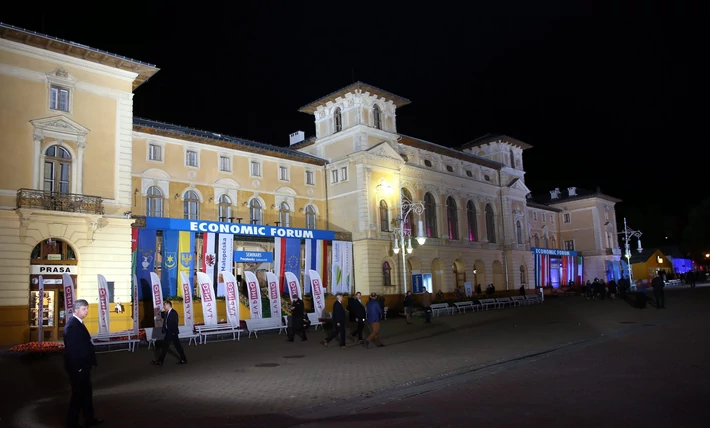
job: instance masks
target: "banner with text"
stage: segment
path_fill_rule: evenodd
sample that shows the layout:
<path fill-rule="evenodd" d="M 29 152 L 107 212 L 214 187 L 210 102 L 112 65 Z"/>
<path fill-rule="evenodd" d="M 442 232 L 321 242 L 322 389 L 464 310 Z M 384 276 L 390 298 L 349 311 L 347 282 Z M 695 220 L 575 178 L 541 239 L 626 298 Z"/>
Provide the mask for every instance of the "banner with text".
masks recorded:
<path fill-rule="evenodd" d="M 150 272 L 152 303 L 153 301 L 153 315 L 154 325 L 152 338 L 161 338 L 161 335 L 163 323 L 163 319 L 161 315 L 163 298 L 161 282 L 160 278 L 155 272 Z"/>
<path fill-rule="evenodd" d="M 353 285 L 352 276 L 352 242 L 342 241 L 333 241 L 332 246 L 332 259 L 331 286 L 332 294 L 343 293 L 350 293 Z"/>
<path fill-rule="evenodd" d="M 221 272 L 225 271 L 229 272 L 233 272 L 233 253 L 234 235 L 230 234 L 220 233 L 218 240 L 218 246 L 217 271 Z M 225 286 L 223 282 L 218 281 L 217 292 L 217 297 L 225 297 Z"/>
<path fill-rule="evenodd" d="M 277 319 L 281 320 L 281 301 L 280 292 L 278 284 L 278 279 L 276 275 L 271 272 L 267 272 L 266 275 L 268 286 L 271 313 L 271 317 Z"/>
<path fill-rule="evenodd" d="M 64 297 L 65 321 L 66 323 L 73 314 L 75 296 L 73 280 L 69 274 L 63 274 L 62 279 L 63 277 Z"/>
<path fill-rule="evenodd" d="M 261 293 L 258 281 L 256 276 L 253 272 L 249 271 L 245 271 L 245 277 L 246 277 L 249 306 L 251 319 L 262 319 Z"/>
<path fill-rule="evenodd" d="M 192 287 L 187 276 L 185 272 L 180 272 L 181 282 L 181 286 L 183 299 L 184 315 L 184 325 L 192 330 L 194 323 L 194 315 L 192 293 Z"/>
<path fill-rule="evenodd" d="M 215 281 L 215 267 L 217 259 L 216 254 L 216 238 L 215 233 L 204 233 L 202 243 L 202 271 Z"/>
<path fill-rule="evenodd" d="M 202 272 L 198 272 L 197 274 L 200 287 L 203 312 L 204 325 L 209 326 L 218 324 L 217 310 L 212 279 L 206 274 Z"/>
<path fill-rule="evenodd" d="M 239 316 L 239 299 L 238 288 L 236 279 L 232 273 L 227 271 L 219 272 L 220 282 L 225 283 L 226 295 L 226 299 L 227 319 L 230 324 L 239 328 L 240 323 Z"/>
<path fill-rule="evenodd" d="M 295 296 L 302 298 L 302 294 L 299 279 L 291 272 L 286 272 L 285 276 L 287 287 L 291 300 L 293 300 Z"/>
<path fill-rule="evenodd" d="M 98 321 L 99 323 L 99 334 L 108 334 L 110 330 L 109 323 L 109 314 L 108 289 L 108 285 L 105 277 L 101 274 L 97 275 L 98 279 L 99 307 Z"/>
<path fill-rule="evenodd" d="M 325 307 L 325 300 L 323 288 L 320 276 L 318 272 L 314 270 L 310 270 L 309 275 L 311 284 L 313 304 L 315 314 L 317 318 L 322 318 Z"/>
<path fill-rule="evenodd" d="M 139 299 L 148 299 L 148 296 L 152 294 L 151 278 L 150 273 L 155 271 L 156 243 L 157 230 L 151 229 L 138 229 L 138 247 L 136 256 L 135 271 L 139 281 L 138 286 Z"/>
<path fill-rule="evenodd" d="M 40 344 L 43 342 L 43 336 L 44 314 L 44 279 L 41 274 L 38 279 L 39 282 L 38 287 L 37 300 L 38 298 L 37 306 L 38 340 Z"/>
<path fill-rule="evenodd" d="M 274 238 L 279 237 L 305 239 L 333 240 L 335 236 L 335 231 L 326 230 L 304 229 L 255 225 L 236 223 L 228 223 L 160 217 L 146 217 L 146 228 L 161 230 L 179 230 L 197 232 L 228 233 L 234 235 L 266 237 L 270 237 Z"/>

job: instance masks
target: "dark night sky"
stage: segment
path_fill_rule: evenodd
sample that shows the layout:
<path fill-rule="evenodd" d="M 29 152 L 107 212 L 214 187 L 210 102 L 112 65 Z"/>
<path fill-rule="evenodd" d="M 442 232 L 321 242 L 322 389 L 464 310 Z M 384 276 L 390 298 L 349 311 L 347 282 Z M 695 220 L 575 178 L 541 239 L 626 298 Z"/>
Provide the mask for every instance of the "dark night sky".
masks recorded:
<path fill-rule="evenodd" d="M 354 78 L 413 100 L 398 112 L 398 131 L 446 146 L 457 146 L 489 132 L 504 133 L 535 146 L 524 155 L 527 185 L 537 192 L 572 186 L 601 190 L 626 201 L 616 206 L 619 223 L 626 214 L 631 227 L 642 230 L 649 244 L 676 237 L 703 178 L 702 156 L 708 157 L 707 136 L 700 128 L 707 119 L 706 94 L 699 67 L 708 48 L 701 44 L 700 3 L 637 1 L 549 1 L 498 2 L 484 6 L 436 7 L 430 2 L 388 5 L 381 3 L 346 3 L 286 2 L 258 2 L 259 6 L 229 5 L 207 2 L 199 9 L 158 6 L 151 2 L 136 4 L 122 14 L 72 12 L 41 16 L 36 2 L 30 10 L 2 11 L 1 21 L 158 65 L 161 71 L 134 93 L 134 115 L 279 145 L 288 145 L 288 134 L 299 129 L 314 134 L 313 117 L 296 111 L 299 107 L 351 83 Z"/>

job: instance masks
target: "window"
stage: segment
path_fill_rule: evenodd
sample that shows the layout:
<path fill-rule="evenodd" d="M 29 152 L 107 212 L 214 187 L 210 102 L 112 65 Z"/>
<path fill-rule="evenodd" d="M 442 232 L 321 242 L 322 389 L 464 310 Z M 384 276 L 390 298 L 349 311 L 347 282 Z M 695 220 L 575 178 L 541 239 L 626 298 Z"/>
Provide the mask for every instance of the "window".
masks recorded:
<path fill-rule="evenodd" d="M 454 172 L 454 168 L 450 165 L 446 165 L 446 170 L 449 172 Z"/>
<path fill-rule="evenodd" d="M 548 240 L 547 236 L 543 236 L 543 248 L 549 248 L 548 245 Z"/>
<path fill-rule="evenodd" d="M 283 227 L 290 227 L 290 207 L 288 203 L 283 201 L 280 205 L 279 214 L 279 218 L 280 226 Z"/>
<path fill-rule="evenodd" d="M 489 181 L 491 180 L 489 175 L 484 175 L 484 177 L 485 181 Z"/>
<path fill-rule="evenodd" d="M 219 161 L 219 170 L 223 172 L 230 172 L 231 170 L 231 160 L 229 156 L 220 156 Z"/>
<path fill-rule="evenodd" d="M 193 191 L 187 191 L 184 195 L 184 219 L 188 219 L 193 220 L 199 219 L 199 205 L 200 201 L 198 195 Z"/>
<path fill-rule="evenodd" d="M 159 187 L 155 186 L 151 186 L 146 193 L 146 217 L 163 217 L 163 194 Z"/>
<path fill-rule="evenodd" d="M 315 185 L 315 175 L 313 171 L 306 171 L 306 184 L 309 185 Z"/>
<path fill-rule="evenodd" d="M 449 239 L 454 240 L 459 240 L 458 229 L 458 224 L 457 205 L 453 197 L 449 196 L 446 201 L 447 217 L 447 221 L 448 233 Z"/>
<path fill-rule="evenodd" d="M 342 113 L 340 107 L 337 107 L 334 112 L 333 118 L 334 122 L 334 132 L 336 133 L 342 131 Z"/>
<path fill-rule="evenodd" d="M 608 222 L 609 220 L 609 211 L 608 206 L 606 206 L 604 207 L 605 221 Z"/>
<path fill-rule="evenodd" d="M 424 162 L 425 166 L 430 167 L 432 167 L 432 162 L 429 160 L 424 160 Z"/>
<path fill-rule="evenodd" d="M 256 199 L 252 199 L 249 204 L 250 208 L 250 220 L 251 224 L 261 225 L 263 221 L 262 211 L 262 207 L 260 201 Z"/>
<path fill-rule="evenodd" d="M 382 112 L 381 110 L 377 104 L 375 104 L 373 108 L 374 127 L 378 129 L 382 129 Z"/>
<path fill-rule="evenodd" d="M 574 250 L 574 241 L 572 240 L 566 240 L 568 241 L 564 241 L 565 249 L 566 250 Z"/>
<path fill-rule="evenodd" d="M 284 166 L 279 166 L 279 180 L 282 181 L 289 181 L 289 179 L 288 168 Z"/>
<path fill-rule="evenodd" d="M 316 213 L 314 207 L 310 205 L 308 205 L 305 210 L 306 224 L 306 229 L 315 229 L 316 227 Z"/>
<path fill-rule="evenodd" d="M 162 146 L 155 144 L 149 144 L 149 160 L 154 161 L 161 162 L 163 161 L 162 156 Z"/>
<path fill-rule="evenodd" d="M 339 181 L 339 171 L 336 169 L 335 169 L 331 171 L 332 177 L 331 182 L 334 183 L 338 183 Z"/>
<path fill-rule="evenodd" d="M 251 176 L 257 177 L 261 177 L 261 165 L 260 163 L 256 161 L 252 161 L 251 164 L 251 171 L 250 169 Z"/>
<path fill-rule="evenodd" d="M 534 246 L 537 248 L 541 247 L 540 246 L 540 242 L 539 237 L 536 233 L 534 236 Z"/>
<path fill-rule="evenodd" d="M 56 85 L 50 85 L 50 109 L 62 111 L 69 112 L 69 105 L 70 90 L 66 88 Z"/>
<path fill-rule="evenodd" d="M 511 149 L 509 153 L 510 155 L 510 165 L 513 169 L 514 168 L 516 167 L 515 163 L 515 159 L 513 150 Z"/>
<path fill-rule="evenodd" d="M 426 193 L 424 198 L 425 212 L 424 210 L 425 218 L 426 237 L 433 238 L 437 237 L 437 229 L 436 224 L 437 220 L 436 215 L 436 202 L 434 197 L 430 193 Z"/>
<path fill-rule="evenodd" d="M 468 170 L 466 170 L 466 175 L 469 177 L 473 177 L 473 175 L 472 171 Z"/>
<path fill-rule="evenodd" d="M 72 161 L 70 153 L 64 148 L 57 145 L 53 145 L 48 148 L 45 153 L 44 174 L 44 191 L 64 193 L 70 193 L 71 185 L 70 181 L 71 163 Z"/>
<path fill-rule="evenodd" d="M 388 206 L 385 200 L 381 200 L 379 205 L 380 219 L 380 223 L 381 231 L 389 231 L 389 219 Z"/>
<path fill-rule="evenodd" d="M 477 220 L 476 218 L 477 214 L 476 210 L 475 205 L 470 199 L 467 203 L 467 220 L 469 239 L 470 242 L 474 242 L 478 240 L 477 233 Z"/>
<path fill-rule="evenodd" d="M 340 180 L 343 181 L 347 181 L 348 177 L 348 170 L 347 166 L 345 167 L 341 167 L 340 172 L 341 170 L 341 174 Z"/>
<path fill-rule="evenodd" d="M 411 231 L 412 236 L 417 236 L 417 233 L 412 214 L 405 219 L 404 227 L 405 230 Z M 401 193 L 402 203 L 407 203 L 413 200 L 410 192 L 406 188 L 402 188 Z"/>
<path fill-rule="evenodd" d="M 400 156 L 401 156 L 404 162 L 408 162 L 409 161 L 409 157 L 405 154 L 401 154 Z"/>
<path fill-rule="evenodd" d="M 486 230 L 487 234 L 488 242 L 492 243 L 496 243 L 496 236 L 495 229 L 496 231 L 495 223 L 495 219 L 493 210 L 490 204 L 487 204 L 485 208 Z"/>
<path fill-rule="evenodd" d="M 231 208 L 232 202 L 230 198 L 226 195 L 219 196 L 218 205 L 218 214 L 220 222 L 224 222 L 228 219 L 232 219 L 231 212 Z"/>
<path fill-rule="evenodd" d="M 518 220 L 516 223 L 516 230 L 517 244 L 522 245 L 523 243 L 522 226 L 520 221 Z"/>
<path fill-rule="evenodd" d="M 538 220 L 538 214 L 535 210 L 533 213 L 533 220 L 536 221 Z"/>
<path fill-rule="evenodd" d="M 392 285 L 391 280 L 391 267 L 389 263 L 388 262 L 384 262 L 382 266 L 383 285 L 386 286 L 390 286 Z"/>
<path fill-rule="evenodd" d="M 571 221 L 571 215 L 569 213 L 565 213 L 564 216 L 564 223 L 570 223 Z"/>
<path fill-rule="evenodd" d="M 186 153 L 186 158 L 185 162 L 186 166 L 195 167 L 199 166 L 198 165 L 198 155 L 196 151 L 191 150 L 187 150 Z"/>
<path fill-rule="evenodd" d="M 555 218 L 554 220 L 555 216 L 552 214 L 550 214 L 550 223 L 553 224 L 555 223 Z"/>
<path fill-rule="evenodd" d="M 546 214 L 544 213 L 542 213 L 542 222 L 545 223 L 546 223 Z"/>

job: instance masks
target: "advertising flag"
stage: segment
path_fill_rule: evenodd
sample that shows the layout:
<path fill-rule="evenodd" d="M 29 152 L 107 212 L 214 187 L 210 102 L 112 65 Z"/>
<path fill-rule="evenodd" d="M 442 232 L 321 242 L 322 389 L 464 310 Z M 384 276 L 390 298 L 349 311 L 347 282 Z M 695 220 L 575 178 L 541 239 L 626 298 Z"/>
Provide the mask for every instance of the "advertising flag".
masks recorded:
<path fill-rule="evenodd" d="M 309 275 L 311 283 L 313 303 L 315 313 L 318 318 L 322 318 L 325 307 L 325 301 L 323 288 L 320 276 L 318 272 L 314 270 L 310 270 Z"/>
<path fill-rule="evenodd" d="M 188 278 L 184 271 L 180 273 L 181 281 L 181 287 L 183 299 L 184 313 L 183 317 L 184 321 L 184 325 L 192 329 L 194 325 L 194 316 L 192 294 L 192 287 Z"/>
<path fill-rule="evenodd" d="M 64 301 L 65 317 L 65 321 L 69 322 L 68 321 L 73 314 L 75 296 L 74 287 L 73 281 L 69 273 L 64 273 L 62 279 L 64 290 Z"/>
<path fill-rule="evenodd" d="M 201 292 L 201 296 L 203 312 L 204 324 L 207 326 L 218 324 L 216 302 L 214 296 L 214 291 L 212 279 L 209 276 L 202 272 L 198 272 L 197 274 Z"/>
<path fill-rule="evenodd" d="M 223 271 L 219 273 L 221 283 L 224 283 L 226 292 L 226 297 L 227 319 L 230 324 L 238 327 L 240 323 L 239 316 L 239 303 L 237 282 L 236 279 L 232 273 L 227 271 Z"/>
<path fill-rule="evenodd" d="M 215 269 L 217 258 L 215 251 L 216 247 L 216 238 L 215 233 L 203 233 L 202 252 L 202 271 L 215 281 Z"/>
<path fill-rule="evenodd" d="M 288 290 L 291 300 L 296 296 L 302 299 L 301 287 L 297 276 L 290 272 L 287 272 L 285 276 Z"/>
<path fill-rule="evenodd" d="M 233 272 L 234 234 L 229 234 L 219 233 L 218 246 L 217 268 L 218 272 L 228 271 L 229 272 Z M 224 283 L 218 282 L 217 291 L 217 297 L 224 297 L 226 292 Z"/>
<path fill-rule="evenodd" d="M 331 289 L 333 294 L 340 293 L 350 293 L 354 284 L 352 280 L 352 242 L 342 241 L 333 241 L 332 250 L 332 256 Z"/>
<path fill-rule="evenodd" d="M 158 275 L 154 272 L 150 272 L 152 301 L 153 303 L 153 319 L 154 321 L 153 338 L 160 338 L 160 332 L 162 331 L 163 321 L 161 314 L 163 298 L 161 281 Z"/>
<path fill-rule="evenodd" d="M 280 290 L 278 284 L 278 279 L 275 274 L 271 272 L 267 272 L 266 275 L 268 286 L 271 313 L 271 317 L 277 319 L 281 319 L 281 303 Z"/>
<path fill-rule="evenodd" d="M 256 276 L 253 272 L 249 271 L 245 271 L 245 275 L 246 279 L 250 313 L 250 319 L 262 319 L 261 293 L 258 281 Z"/>
<path fill-rule="evenodd" d="M 110 330 L 109 325 L 109 314 L 108 289 L 108 285 L 105 277 L 99 274 L 98 277 L 99 309 L 98 317 L 99 325 L 99 334 L 108 334 Z"/>

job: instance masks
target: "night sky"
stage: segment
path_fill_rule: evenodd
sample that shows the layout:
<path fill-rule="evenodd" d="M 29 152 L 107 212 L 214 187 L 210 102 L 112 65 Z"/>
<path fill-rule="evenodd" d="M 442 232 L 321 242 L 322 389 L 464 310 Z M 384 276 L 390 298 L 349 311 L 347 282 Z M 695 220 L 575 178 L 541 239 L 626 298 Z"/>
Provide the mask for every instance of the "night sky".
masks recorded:
<path fill-rule="evenodd" d="M 644 231 L 644 246 L 678 239 L 690 204 L 705 196 L 704 164 L 708 164 L 707 133 L 701 133 L 701 124 L 707 122 L 707 96 L 700 66 L 708 48 L 702 44 L 699 1 L 695 10 L 690 2 L 550 1 L 496 2 L 492 5 L 443 7 L 441 2 L 403 2 L 397 6 L 378 2 L 255 2 L 250 6 L 204 2 L 202 9 L 156 6 L 154 1 L 125 5 L 123 14 L 80 12 L 81 7 L 59 13 L 40 13 L 42 6 L 31 2 L 32 9 L 3 10 L 0 21 L 157 65 L 162 71 L 134 92 L 134 112 L 136 116 L 232 135 L 275 145 L 288 145 L 288 134 L 301 129 L 309 136 L 314 134 L 313 117 L 296 111 L 300 107 L 359 79 L 413 101 L 398 111 L 398 132 L 454 148 L 487 133 L 504 133 L 535 146 L 525 153 L 526 184 L 536 193 L 571 186 L 592 189 L 599 185 L 603 192 L 624 200 L 616 209 L 621 231 L 624 214 L 632 227 Z"/>

